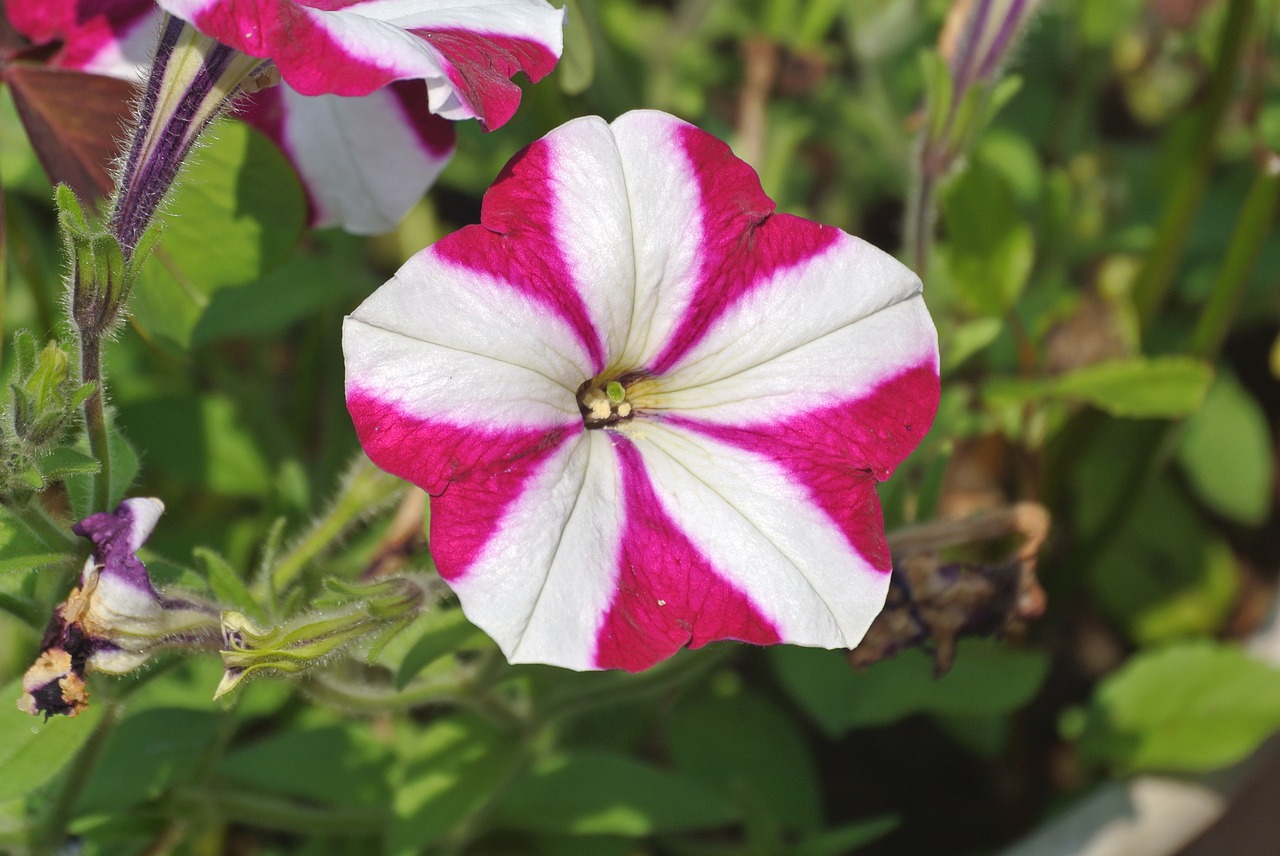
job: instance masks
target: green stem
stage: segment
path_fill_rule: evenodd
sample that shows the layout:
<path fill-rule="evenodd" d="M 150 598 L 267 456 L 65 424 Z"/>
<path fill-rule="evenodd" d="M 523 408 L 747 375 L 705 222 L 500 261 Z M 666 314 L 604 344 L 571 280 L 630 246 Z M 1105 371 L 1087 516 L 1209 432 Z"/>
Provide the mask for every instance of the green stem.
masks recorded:
<path fill-rule="evenodd" d="M 314 835 L 377 835 L 383 833 L 391 819 L 388 811 L 378 808 L 351 808 L 331 805 L 313 806 L 269 794 L 246 792 L 240 789 L 185 788 L 175 794 L 172 806 L 174 813 L 191 814 L 212 809 L 230 821 L 275 831 Z"/>
<path fill-rule="evenodd" d="M 84 402 L 84 421 L 92 455 L 99 463 L 99 471 L 94 475 L 93 512 L 110 511 L 111 493 L 111 466 L 109 438 L 105 415 L 104 396 L 104 381 L 101 368 L 102 340 L 96 332 L 81 330 L 81 381 L 94 383 L 94 390 Z"/>
<path fill-rule="evenodd" d="M 325 551 L 357 521 L 395 498 L 404 486 L 403 482 L 379 470 L 361 454 L 350 471 L 339 495 L 322 518 L 278 561 L 271 573 L 271 583 L 275 591 L 282 591 L 294 582 L 309 563 Z"/>
<path fill-rule="evenodd" d="M 491 697 L 483 689 L 478 693 L 475 680 L 453 677 L 415 682 L 402 690 L 388 690 L 348 684 L 327 675 L 318 675 L 301 686 L 306 694 L 316 700 L 351 712 L 365 714 L 403 712 L 427 705 L 451 705 L 477 713 L 504 730 L 519 731 L 526 727 L 526 721 L 519 714 Z"/>
<path fill-rule="evenodd" d="M 927 280 L 927 267 L 932 243 L 933 225 L 936 218 L 935 190 L 936 182 L 923 163 L 924 155 L 918 161 L 919 173 L 908 201 L 905 229 L 906 255 L 908 263 L 922 280 Z"/>
<path fill-rule="evenodd" d="M 1193 355 L 1207 359 L 1214 357 L 1225 339 L 1238 310 L 1258 255 L 1274 221 L 1280 194 L 1280 155 L 1269 153 L 1266 162 L 1254 179 L 1211 293 L 1192 336 L 1190 350 Z"/>
<path fill-rule="evenodd" d="M 122 715 L 122 705 L 114 700 L 106 703 L 103 714 L 93 732 L 65 771 L 61 787 L 48 811 L 45 821 L 38 830 L 33 849 L 36 856 L 49 856 L 61 852 L 67 828 L 74 815 L 75 805 L 94 768 L 100 759 L 110 736 Z"/>
<path fill-rule="evenodd" d="M 661 694 L 690 682 L 724 662 L 736 651 L 733 644 L 720 644 L 714 648 L 682 652 L 674 659 L 642 674 L 621 676 L 615 681 L 594 681 L 591 689 L 547 701 L 538 718 L 545 723 L 560 719 L 572 719 L 599 708 L 633 701 Z"/>
<path fill-rule="evenodd" d="M 1160 309 L 1170 288 L 1197 213 L 1206 190 L 1216 154 L 1216 139 L 1234 92 L 1242 53 L 1241 48 L 1249 33 L 1257 0 L 1230 0 L 1227 19 L 1224 25 L 1216 65 L 1211 79 L 1208 96 L 1186 149 L 1154 241 L 1134 287 L 1134 302 L 1144 327 L 1148 327 Z"/>

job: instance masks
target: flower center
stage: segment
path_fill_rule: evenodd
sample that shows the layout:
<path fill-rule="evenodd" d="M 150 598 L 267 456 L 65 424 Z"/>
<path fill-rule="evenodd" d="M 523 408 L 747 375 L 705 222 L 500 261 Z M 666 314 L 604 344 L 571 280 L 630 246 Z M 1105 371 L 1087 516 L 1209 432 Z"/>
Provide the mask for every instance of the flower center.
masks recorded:
<path fill-rule="evenodd" d="M 633 403 L 627 399 L 628 388 L 621 379 L 605 380 L 598 377 L 584 382 L 577 392 L 578 405 L 583 417 L 585 427 L 589 429 L 608 427 L 633 416 Z"/>

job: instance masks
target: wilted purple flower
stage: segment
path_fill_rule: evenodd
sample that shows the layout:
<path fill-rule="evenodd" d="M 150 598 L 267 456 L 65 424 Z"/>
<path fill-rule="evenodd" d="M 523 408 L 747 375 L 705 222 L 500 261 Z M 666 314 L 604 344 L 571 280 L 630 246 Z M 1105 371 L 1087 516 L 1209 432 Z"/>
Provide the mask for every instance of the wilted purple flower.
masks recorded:
<path fill-rule="evenodd" d="M 89 669 L 111 674 L 124 674 L 140 667 L 160 648 L 184 646 L 215 647 L 221 642 L 218 610 L 190 599 L 165 597 L 157 592 L 136 552 L 151 534 L 164 507 L 157 498 L 136 498 L 123 501 L 114 512 L 93 514 L 72 528 L 76 534 L 91 540 L 94 548 L 81 573 L 80 584 L 55 611 L 43 639 L 40 655 L 24 676 L 19 708 L 34 715 L 77 715 L 89 703 L 84 678 Z"/>

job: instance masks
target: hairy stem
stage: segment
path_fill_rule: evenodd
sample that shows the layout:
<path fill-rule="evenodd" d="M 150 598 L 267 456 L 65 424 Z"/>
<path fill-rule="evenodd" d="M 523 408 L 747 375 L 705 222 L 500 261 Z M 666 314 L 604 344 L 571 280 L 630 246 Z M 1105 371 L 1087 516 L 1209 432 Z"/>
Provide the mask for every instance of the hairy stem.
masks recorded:
<path fill-rule="evenodd" d="M 312 527 L 277 563 L 271 574 L 271 586 L 276 591 L 282 591 L 294 583 L 309 563 L 324 552 L 352 526 L 364 516 L 390 502 L 405 487 L 403 482 L 377 469 L 362 454 L 344 481 L 342 490 L 325 514 Z"/>
<path fill-rule="evenodd" d="M 86 434 L 89 440 L 91 454 L 99 464 L 99 469 L 92 480 L 94 485 L 92 511 L 97 512 L 108 511 L 111 499 L 111 461 L 109 437 L 106 424 L 104 398 L 104 380 L 101 367 L 102 341 L 98 332 L 81 329 L 80 334 L 81 370 L 81 382 L 94 384 L 94 389 L 84 402 L 83 409 Z"/>

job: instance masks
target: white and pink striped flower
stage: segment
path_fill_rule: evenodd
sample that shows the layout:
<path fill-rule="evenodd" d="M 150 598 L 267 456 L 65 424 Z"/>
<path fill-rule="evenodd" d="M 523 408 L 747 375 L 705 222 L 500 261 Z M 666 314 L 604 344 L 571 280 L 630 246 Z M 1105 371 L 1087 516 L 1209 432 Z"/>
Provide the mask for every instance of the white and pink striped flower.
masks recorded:
<path fill-rule="evenodd" d="M 345 321 L 348 404 L 362 444 L 375 463 L 432 493 L 431 542 L 434 559 L 471 620 L 493 636 L 511 661 L 642 670 L 680 649 L 722 639 L 837 647 L 855 646 L 883 604 L 891 567 L 875 488 L 918 443 L 931 424 L 939 394 L 936 336 L 915 276 L 895 259 L 840 230 L 776 212 L 753 171 L 712 136 L 663 113 L 641 111 L 607 124 L 596 116 L 572 121 L 531 145 L 510 162 L 484 199 L 482 219 L 417 254 Z"/>
<path fill-rule="evenodd" d="M 286 83 L 257 93 L 241 104 L 241 116 L 273 139 L 295 166 L 310 198 L 312 226 L 338 225 L 357 234 L 390 230 L 438 177 L 455 149 L 452 120 L 475 118 L 489 129 L 507 122 L 519 104 L 520 88 L 509 78 L 521 70 L 536 82 L 555 66 L 562 47 L 562 13 L 543 0 L 452 0 L 446 7 L 424 0 L 260 0 L 238 3 L 126 0 L 4 0 L 10 19 L 18 30 L 37 43 L 63 41 L 54 63 L 64 67 L 139 81 L 155 47 L 164 10 L 190 22 L 210 36 L 249 55 L 273 60 Z"/>

